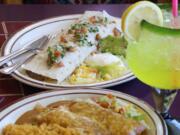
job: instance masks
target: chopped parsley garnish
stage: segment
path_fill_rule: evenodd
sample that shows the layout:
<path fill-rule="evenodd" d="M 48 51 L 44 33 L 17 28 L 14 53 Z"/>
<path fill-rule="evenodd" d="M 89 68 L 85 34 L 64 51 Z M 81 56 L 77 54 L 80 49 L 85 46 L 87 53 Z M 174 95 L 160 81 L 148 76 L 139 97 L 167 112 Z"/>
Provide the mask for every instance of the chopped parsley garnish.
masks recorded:
<path fill-rule="evenodd" d="M 99 32 L 99 31 L 98 27 L 90 27 L 89 30 L 89 32 L 94 33 Z"/>
<path fill-rule="evenodd" d="M 67 31 L 71 34 L 73 34 L 73 41 L 77 43 L 79 46 L 83 46 L 88 45 L 86 46 L 91 46 L 93 45 L 92 42 L 88 41 L 88 37 L 87 32 L 94 33 L 100 32 L 99 31 L 99 30 L 97 26 L 94 26 L 94 24 L 107 24 L 108 20 L 107 17 L 101 17 L 93 16 L 89 18 L 89 21 L 91 22 L 80 22 L 76 24 L 73 24 L 69 30 Z"/>
<path fill-rule="evenodd" d="M 108 22 L 108 18 L 106 17 L 95 16 L 91 16 L 89 19 L 90 23 L 93 24 L 101 24 L 106 25 Z"/>
<path fill-rule="evenodd" d="M 85 45 L 90 46 L 94 45 L 92 43 L 87 40 L 88 36 L 87 34 L 88 30 L 90 32 L 97 32 L 99 31 L 97 27 L 90 27 L 88 23 L 78 23 L 80 24 L 76 24 L 72 25 L 70 30 L 68 30 L 72 32 L 73 31 L 75 43 L 76 42 L 80 45 L 78 46 L 83 46 Z M 89 30 L 88 28 L 89 26 Z"/>
<path fill-rule="evenodd" d="M 104 18 L 104 23 L 107 23 L 108 21 L 107 17 Z"/>
<path fill-rule="evenodd" d="M 80 35 L 78 39 L 77 38 L 77 42 L 79 42 L 79 46 L 84 46 L 85 45 L 90 46 L 94 45 L 92 43 L 87 40 L 87 37 L 89 36 L 85 35 Z"/>
<path fill-rule="evenodd" d="M 51 47 L 48 47 L 47 51 L 48 53 L 48 58 L 47 63 L 50 68 L 53 64 L 58 63 L 60 62 L 59 58 L 63 58 L 65 56 L 66 50 L 62 45 L 55 45 Z"/>
<path fill-rule="evenodd" d="M 87 23 L 78 23 L 80 24 L 75 24 L 71 26 L 71 29 L 73 30 L 82 29 L 80 28 L 85 27 L 89 24 Z"/>

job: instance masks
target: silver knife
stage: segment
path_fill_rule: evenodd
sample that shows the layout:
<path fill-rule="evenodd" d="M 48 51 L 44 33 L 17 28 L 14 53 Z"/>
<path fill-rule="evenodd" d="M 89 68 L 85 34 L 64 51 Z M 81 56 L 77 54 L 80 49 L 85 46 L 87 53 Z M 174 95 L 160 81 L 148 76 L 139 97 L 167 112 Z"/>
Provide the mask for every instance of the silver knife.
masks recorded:
<path fill-rule="evenodd" d="M 28 48 L 32 51 L 27 51 L 26 53 L 20 54 L 22 55 L 26 55 L 26 58 L 18 62 L 11 64 L 13 65 L 5 66 L 5 67 L 0 69 L 0 73 L 6 74 L 10 74 L 16 70 L 20 67 L 25 63 L 32 59 L 35 55 L 39 53 L 40 49 L 41 51 L 46 44 L 47 46 L 47 42 L 53 37 L 47 36 L 45 37 L 47 38 L 42 38 L 40 42 L 40 40 L 36 40 L 40 43 L 38 43 L 38 47 L 34 47 L 34 49 L 30 48 Z M 28 49 L 27 47 L 26 49 Z"/>
<path fill-rule="evenodd" d="M 31 50 L 31 54 L 30 52 L 27 57 L 25 57 L 27 58 L 20 61 L 17 63 L 15 63 L 9 66 L 1 68 L 0 71 L 0 73 L 9 75 L 10 74 L 16 70 L 20 67 L 25 63 L 32 59 L 38 52 L 38 50 L 33 50 L 32 52 Z"/>
<path fill-rule="evenodd" d="M 0 57 L 0 66 L 4 65 L 4 64 L 9 62 L 11 60 L 22 55 L 23 54 L 29 51 L 38 49 L 42 49 L 42 46 L 49 40 L 49 36 L 42 36 L 42 37 L 35 41 L 31 43 L 31 44 L 24 48 L 19 50 L 14 51 L 11 53 L 7 55 Z"/>

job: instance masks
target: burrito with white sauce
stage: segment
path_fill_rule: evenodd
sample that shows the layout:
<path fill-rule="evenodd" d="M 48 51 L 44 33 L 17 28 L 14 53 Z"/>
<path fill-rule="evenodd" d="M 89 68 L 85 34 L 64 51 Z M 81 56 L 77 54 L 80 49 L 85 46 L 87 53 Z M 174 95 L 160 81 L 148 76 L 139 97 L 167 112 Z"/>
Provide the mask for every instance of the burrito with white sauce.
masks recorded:
<path fill-rule="evenodd" d="M 116 30 L 117 31 L 120 31 L 120 19 L 111 16 L 104 11 L 103 12 L 97 11 L 86 11 L 83 15 L 72 24 L 68 29 L 64 29 L 61 33 L 57 34 L 54 38 L 50 40 L 46 48 L 37 55 L 28 63 L 23 66 L 24 69 L 38 75 L 49 78 L 55 80 L 59 83 L 60 83 L 70 76 L 76 68 L 82 64 L 83 62 L 89 55 L 97 50 L 98 42 L 99 39 L 107 37 L 107 36 L 117 34 Z"/>

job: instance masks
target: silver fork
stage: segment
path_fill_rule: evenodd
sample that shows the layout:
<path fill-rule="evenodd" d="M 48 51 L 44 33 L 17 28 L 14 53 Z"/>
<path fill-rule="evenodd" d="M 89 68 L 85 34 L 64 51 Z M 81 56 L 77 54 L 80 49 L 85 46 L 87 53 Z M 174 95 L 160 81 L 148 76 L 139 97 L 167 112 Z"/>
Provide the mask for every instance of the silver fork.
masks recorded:
<path fill-rule="evenodd" d="M 42 40 L 44 41 L 40 43 L 42 43 L 41 47 L 34 49 L 36 48 L 32 49 L 28 50 L 30 51 L 25 50 L 27 51 L 25 52 L 21 55 L 25 54 L 24 55 L 28 52 L 29 52 L 29 55 L 28 53 L 27 58 L 22 60 L 17 63 L 11 64 L 13 65 L 7 66 L 5 67 L 0 69 L 0 73 L 6 74 L 10 74 L 16 70 L 22 65 L 30 60 L 38 53 L 45 47 L 48 42 L 52 37 L 53 36 L 48 36 L 47 40 Z"/>
<path fill-rule="evenodd" d="M 48 40 L 49 36 L 43 36 L 37 40 L 33 42 L 28 46 L 24 48 L 17 50 L 7 55 L 0 57 L 0 66 L 1 66 L 13 59 L 22 55 L 29 51 L 38 49 L 42 48 L 40 47 L 43 46 L 43 42 L 47 42 L 45 41 Z"/>
<path fill-rule="evenodd" d="M 16 70 L 22 65 L 32 59 L 39 51 L 40 50 L 34 50 L 26 57 L 28 58 L 24 59 L 17 63 L 15 63 L 11 65 L 0 69 L 0 73 L 4 74 L 8 74 L 6 75 L 10 74 Z"/>

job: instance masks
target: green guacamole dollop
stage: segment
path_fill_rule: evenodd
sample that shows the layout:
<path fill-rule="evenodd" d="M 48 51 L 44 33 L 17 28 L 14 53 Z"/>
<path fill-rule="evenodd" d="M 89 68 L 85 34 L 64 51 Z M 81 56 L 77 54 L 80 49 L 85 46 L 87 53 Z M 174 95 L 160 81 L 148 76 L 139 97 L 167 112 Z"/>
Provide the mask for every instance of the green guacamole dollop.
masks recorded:
<path fill-rule="evenodd" d="M 99 43 L 99 51 L 103 52 L 103 53 L 107 52 L 111 53 L 115 55 L 121 55 L 125 57 L 126 54 L 127 42 L 124 37 L 119 37 L 107 36 L 107 37 L 100 40 Z"/>

